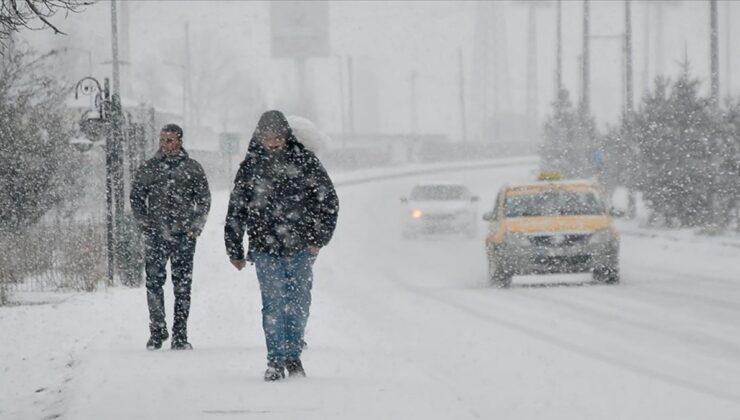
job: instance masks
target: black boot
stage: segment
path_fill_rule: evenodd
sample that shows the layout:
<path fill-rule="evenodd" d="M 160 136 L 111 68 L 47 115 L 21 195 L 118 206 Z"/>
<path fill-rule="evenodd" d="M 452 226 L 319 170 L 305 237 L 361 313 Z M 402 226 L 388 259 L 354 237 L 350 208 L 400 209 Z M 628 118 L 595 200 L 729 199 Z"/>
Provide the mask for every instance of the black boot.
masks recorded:
<path fill-rule="evenodd" d="M 286 364 L 286 368 L 288 372 L 288 377 L 306 377 L 306 374 L 300 359 L 292 361 L 288 361 Z"/>
<path fill-rule="evenodd" d="M 285 373 L 283 367 L 273 367 L 271 366 L 265 371 L 264 378 L 265 382 L 277 381 L 285 378 Z"/>
<path fill-rule="evenodd" d="M 188 342 L 186 338 L 182 337 L 174 337 L 171 344 L 171 349 L 174 350 L 191 350 L 193 349 L 192 345 Z"/>
<path fill-rule="evenodd" d="M 169 334 L 166 329 L 162 332 L 152 332 L 148 341 L 146 345 L 147 350 L 156 350 L 161 348 L 163 342 L 169 338 Z"/>

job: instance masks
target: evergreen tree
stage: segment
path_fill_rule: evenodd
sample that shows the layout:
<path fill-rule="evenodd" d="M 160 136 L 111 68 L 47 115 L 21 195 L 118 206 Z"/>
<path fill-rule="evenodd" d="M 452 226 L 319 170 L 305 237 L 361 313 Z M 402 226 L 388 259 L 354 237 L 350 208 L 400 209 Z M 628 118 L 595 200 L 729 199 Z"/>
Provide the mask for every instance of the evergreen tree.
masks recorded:
<path fill-rule="evenodd" d="M 654 90 L 645 95 L 640 111 L 636 116 L 634 137 L 638 151 L 637 171 L 634 175 L 636 189 L 640 190 L 654 214 L 662 217 L 667 225 L 694 226 L 709 223 L 712 211 L 713 145 L 718 135 L 718 122 L 711 110 L 710 100 L 698 96 L 699 80 L 691 78 L 687 64 L 680 78 L 671 85 L 667 79 L 661 78 L 656 79 Z"/>

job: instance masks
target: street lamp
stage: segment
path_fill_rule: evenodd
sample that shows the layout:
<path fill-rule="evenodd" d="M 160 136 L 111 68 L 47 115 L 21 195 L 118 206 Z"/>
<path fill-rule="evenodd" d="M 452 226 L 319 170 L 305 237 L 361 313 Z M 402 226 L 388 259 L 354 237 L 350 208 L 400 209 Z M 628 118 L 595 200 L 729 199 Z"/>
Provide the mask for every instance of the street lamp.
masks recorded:
<path fill-rule="evenodd" d="M 111 98 L 108 79 L 106 77 L 103 89 L 97 79 L 87 76 L 79 81 L 75 88 L 75 100 L 81 95 L 92 97 L 92 107 L 82 114 L 79 122 L 80 128 L 76 136 L 71 139 L 70 143 L 81 151 L 86 151 L 91 149 L 93 145 L 106 138 L 105 146 L 106 156 L 106 228 L 108 284 L 112 286 L 114 279 L 114 252 L 115 246 L 114 225 L 113 189 L 114 165 L 116 161 L 116 147 L 110 139 L 113 135 L 111 117 L 116 105 Z"/>

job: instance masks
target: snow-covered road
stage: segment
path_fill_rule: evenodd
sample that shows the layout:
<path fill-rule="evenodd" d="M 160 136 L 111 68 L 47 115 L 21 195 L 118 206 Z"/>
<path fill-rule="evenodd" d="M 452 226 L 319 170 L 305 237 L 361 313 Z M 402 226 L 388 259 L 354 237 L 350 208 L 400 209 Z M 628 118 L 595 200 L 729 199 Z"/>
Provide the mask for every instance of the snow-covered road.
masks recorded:
<path fill-rule="evenodd" d="M 319 258 L 315 268 L 314 296 L 304 359 L 309 378 L 275 383 L 262 382 L 265 351 L 261 329 L 259 293 L 253 269 L 237 272 L 228 264 L 223 247 L 222 232 L 227 193 L 215 193 L 213 210 L 197 251 L 190 330 L 194 352 L 145 351 L 148 334 L 144 289 L 118 289 L 77 296 L 53 305 L 0 308 L 0 418 L 131 419 L 271 418 L 280 419 L 447 419 L 478 418 L 525 419 L 740 419 L 740 261 L 738 249 L 706 241 L 696 243 L 630 235 L 622 237 L 622 284 L 617 286 L 593 285 L 588 275 L 515 277 L 511 290 L 492 289 L 487 285 L 483 241 L 486 225 L 480 221 L 478 238 L 440 237 L 409 241 L 401 239 L 401 198 L 416 181 L 465 182 L 481 199 L 481 211 L 490 207 L 501 183 L 530 178 L 532 165 L 422 176 L 340 187 L 341 215 L 335 239 Z M 171 317 L 171 286 L 166 296 Z"/>

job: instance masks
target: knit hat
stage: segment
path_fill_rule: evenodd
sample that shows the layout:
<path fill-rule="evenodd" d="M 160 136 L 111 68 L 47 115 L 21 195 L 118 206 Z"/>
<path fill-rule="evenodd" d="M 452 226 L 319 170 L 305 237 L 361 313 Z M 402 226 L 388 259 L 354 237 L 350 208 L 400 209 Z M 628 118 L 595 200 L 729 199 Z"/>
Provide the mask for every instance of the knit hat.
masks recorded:
<path fill-rule="evenodd" d="M 291 136 L 292 132 L 291 128 L 286 118 L 282 112 L 275 110 L 271 110 L 263 113 L 258 123 L 253 136 L 261 140 L 269 133 L 273 133 L 281 137 L 286 139 Z"/>

